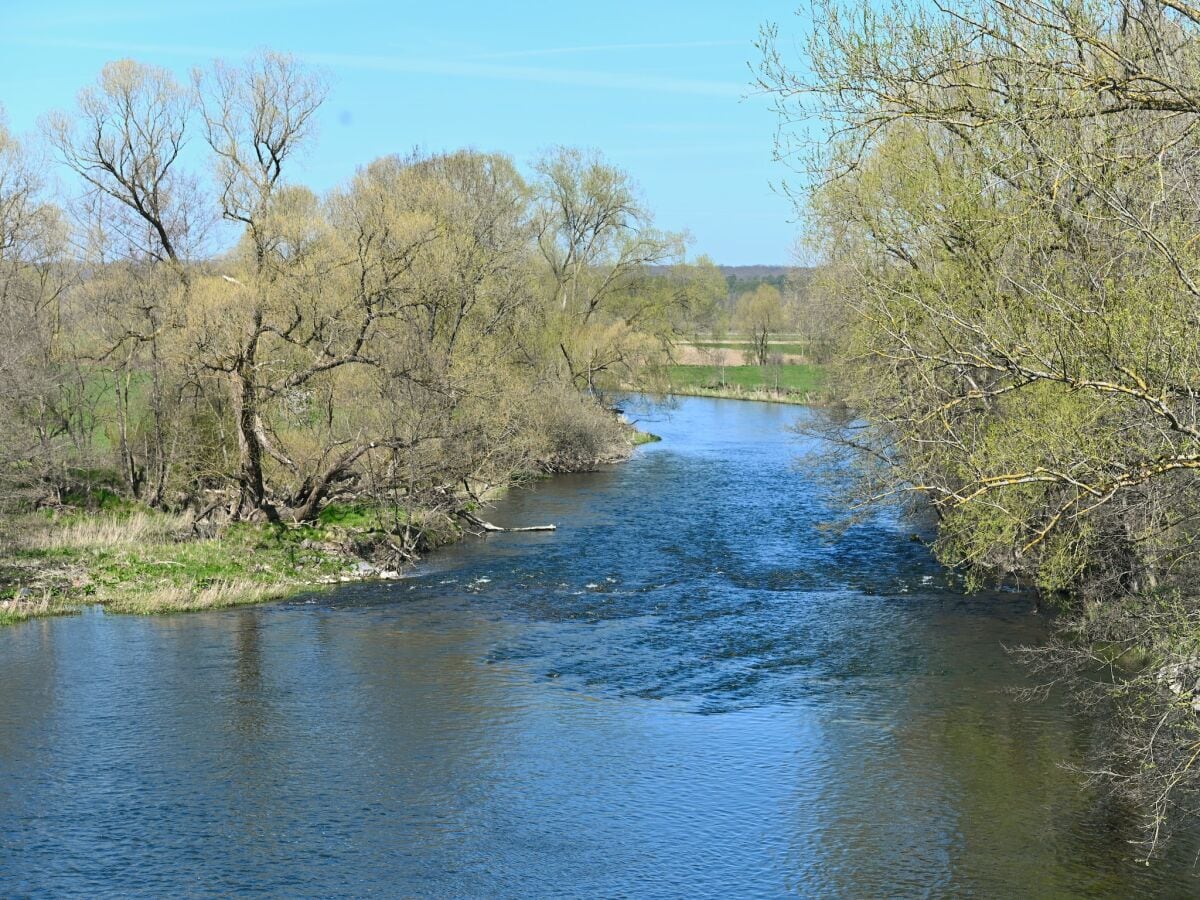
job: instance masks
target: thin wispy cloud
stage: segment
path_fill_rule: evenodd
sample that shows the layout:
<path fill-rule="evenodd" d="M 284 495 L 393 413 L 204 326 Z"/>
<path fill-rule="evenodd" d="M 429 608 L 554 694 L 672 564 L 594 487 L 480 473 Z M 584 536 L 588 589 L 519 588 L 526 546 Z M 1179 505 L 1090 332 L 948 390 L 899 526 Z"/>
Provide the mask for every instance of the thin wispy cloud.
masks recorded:
<path fill-rule="evenodd" d="M 742 157 L 751 154 L 770 155 L 770 147 L 761 142 L 747 142 L 717 143 L 695 142 L 682 149 L 679 145 L 643 145 L 623 147 L 619 146 L 608 148 L 607 152 L 617 159 L 634 158 L 678 158 L 683 154 L 696 158 L 729 156 Z"/>
<path fill-rule="evenodd" d="M 162 22 L 179 22 L 188 18 L 201 19 L 238 14 L 282 12 L 286 11 L 293 14 L 299 9 L 317 9 L 336 6 L 335 0 L 229 0 L 222 2 L 213 1 L 192 7 L 182 3 L 124 7 L 105 4 L 100 7 L 62 12 L 52 8 L 6 12 L 6 24 L 27 29 L 55 29 L 100 26 L 152 24 Z"/>
<path fill-rule="evenodd" d="M 744 86 L 732 82 L 599 70 L 530 66 L 518 66 L 461 59 L 426 59 L 387 55 L 300 51 L 295 55 L 308 62 L 333 68 L 481 79 L 518 81 L 570 86 L 730 98 L 738 98 L 746 92 Z M 215 56 L 236 58 L 245 54 L 250 48 L 239 49 L 169 44 L 135 44 L 124 42 L 25 37 L 0 38 L 0 44 L 17 44 L 70 49 L 87 49 L 130 55 L 140 54 L 185 57 L 198 62 Z"/>
<path fill-rule="evenodd" d="M 299 54 L 311 62 L 336 68 L 340 67 L 382 71 L 500 80 L 511 80 L 596 88 L 621 89 L 735 98 L 742 95 L 744 89 L 737 83 L 620 72 L 527 66 L 516 66 L 457 59 L 431 60 L 379 55 L 330 53 L 305 53 Z"/>
<path fill-rule="evenodd" d="M 114 53 L 124 57 L 142 55 L 153 55 L 187 57 L 198 61 L 205 61 L 212 57 L 226 57 L 235 58 L 246 54 L 248 49 L 233 49 L 225 47 L 147 43 L 134 43 L 122 41 L 102 41 L 61 38 L 13 37 L 0 37 L 0 45 L 14 45 L 60 49 L 89 50 Z"/>
<path fill-rule="evenodd" d="M 585 45 L 471 54 L 470 59 L 498 59 L 585 54 L 600 52 L 655 50 L 698 49 L 720 47 L 748 46 L 748 42 L 735 40 L 699 40 L 693 41 L 606 44 Z"/>

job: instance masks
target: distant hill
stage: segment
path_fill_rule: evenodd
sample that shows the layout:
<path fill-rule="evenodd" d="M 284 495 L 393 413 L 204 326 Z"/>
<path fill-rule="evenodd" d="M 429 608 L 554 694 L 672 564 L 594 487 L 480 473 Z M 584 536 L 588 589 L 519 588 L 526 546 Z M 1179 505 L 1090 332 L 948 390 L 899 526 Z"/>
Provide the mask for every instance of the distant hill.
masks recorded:
<path fill-rule="evenodd" d="M 778 265 L 748 265 L 736 266 L 718 265 L 717 267 L 726 278 L 734 278 L 740 280 L 775 278 L 785 276 L 794 272 L 803 271 L 805 267 Z M 671 267 L 663 265 L 654 265 L 648 267 L 651 272 L 658 274 L 664 274 L 670 271 Z"/>
<path fill-rule="evenodd" d="M 720 265 L 718 267 L 722 274 L 728 278 L 732 277 L 739 280 L 754 279 L 763 279 L 789 275 L 800 267 L 776 265 L 753 265 L 731 266 Z"/>
<path fill-rule="evenodd" d="M 741 295 L 754 291 L 758 286 L 766 284 L 781 290 L 789 288 L 793 290 L 805 291 L 813 274 L 816 270 L 812 267 L 775 265 L 749 265 L 735 266 L 717 265 L 718 269 L 725 279 L 729 287 L 728 302 L 731 309 Z M 670 266 L 657 265 L 648 267 L 650 272 L 656 275 L 665 276 L 672 270 Z"/>

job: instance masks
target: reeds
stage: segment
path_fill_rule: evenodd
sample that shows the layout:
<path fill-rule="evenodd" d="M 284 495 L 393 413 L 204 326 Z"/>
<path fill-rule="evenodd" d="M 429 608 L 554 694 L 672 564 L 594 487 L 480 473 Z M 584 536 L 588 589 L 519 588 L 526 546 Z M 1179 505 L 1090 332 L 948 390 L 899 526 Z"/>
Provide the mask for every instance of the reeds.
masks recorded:
<path fill-rule="evenodd" d="M 191 585 L 165 585 L 143 593 L 127 594 L 104 602 L 105 609 L 116 612 L 140 614 L 151 614 L 171 612 L 186 612 L 225 608 L 262 602 L 283 597 L 296 588 L 286 584 L 266 584 L 245 579 L 231 579 L 217 581 L 202 587 Z"/>
<path fill-rule="evenodd" d="M 137 512 L 126 516 L 94 516 L 81 518 L 68 524 L 36 531 L 28 537 L 28 545 L 42 550 L 119 548 L 168 542 L 176 535 L 190 528 L 192 522 L 188 516 L 156 513 Z"/>

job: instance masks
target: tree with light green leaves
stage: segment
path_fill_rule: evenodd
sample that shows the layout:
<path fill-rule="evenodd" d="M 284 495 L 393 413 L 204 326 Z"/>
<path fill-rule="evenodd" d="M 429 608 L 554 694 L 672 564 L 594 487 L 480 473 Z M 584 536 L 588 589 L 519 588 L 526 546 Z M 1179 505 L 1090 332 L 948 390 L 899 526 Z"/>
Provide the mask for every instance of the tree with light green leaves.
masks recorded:
<path fill-rule="evenodd" d="M 749 337 L 752 356 L 757 365 L 765 366 L 768 362 L 772 337 L 781 331 L 785 324 L 785 312 L 782 295 L 778 289 L 770 285 L 762 284 L 752 292 L 744 295 L 739 299 L 735 313 L 735 320 L 738 330 Z"/>
<path fill-rule="evenodd" d="M 0 506 L 38 506 L 103 493 L 158 509 L 189 510 L 201 521 L 311 522 L 331 503 L 361 503 L 415 518 L 455 515 L 487 492 L 536 472 L 587 468 L 630 451 L 629 431 L 608 409 L 614 394 L 655 380 L 669 362 L 675 340 L 718 304 L 721 277 L 711 262 L 684 263 L 684 237 L 657 229 L 630 176 L 593 153 L 558 147 L 534 162 L 528 182 L 508 156 L 470 151 L 378 159 L 323 196 L 294 181 L 294 160 L 314 138 L 316 117 L 328 91 L 321 75 L 281 52 L 260 51 L 238 65 L 218 60 L 181 85 L 168 70 L 126 59 L 108 63 L 70 109 L 45 116 L 41 134 L 62 167 L 64 196 L 58 204 L 36 153 L 0 128 L 0 330 L 11 350 L 0 362 Z M 206 157 L 211 178 L 200 177 L 189 145 Z"/>
<path fill-rule="evenodd" d="M 605 162 L 599 154 L 571 148 L 556 148 L 536 162 L 533 182 L 535 242 L 545 265 L 544 283 L 548 299 L 546 336 L 565 369 L 566 376 L 580 389 L 595 393 L 617 391 L 643 381 L 647 373 L 666 362 L 679 300 L 674 291 L 651 289 L 646 277 L 648 266 L 682 262 L 684 250 L 683 236 L 659 231 L 628 174 Z"/>
<path fill-rule="evenodd" d="M 1186 802 L 1179 786 L 1200 780 L 1194 747 L 1200 735 L 1186 674 L 1198 644 L 1193 584 L 1200 570 L 1195 512 L 1200 508 L 1200 345 L 1194 339 L 1200 302 L 1200 213 L 1196 204 L 1200 143 L 1200 8 L 1175 2 L 1099 3 L 878 4 L 821 0 L 802 67 L 785 59 L 775 28 L 764 31 L 761 85 L 774 96 L 781 119 L 779 151 L 805 175 L 796 195 L 828 273 L 820 290 L 852 312 L 842 383 L 860 423 L 828 431 L 860 463 L 864 498 L 921 499 L 938 515 L 937 554 L 977 579 L 1011 577 L 1072 598 L 1074 636 L 1043 656 L 1061 669 L 1085 672 L 1137 657 L 1140 664 L 1101 693 L 1123 711 L 1106 766 L 1112 780 L 1146 802 L 1151 850 Z"/>
<path fill-rule="evenodd" d="M 0 490 L 61 501 L 60 482 L 72 459 L 91 458 L 91 406 L 95 399 L 81 380 L 73 354 L 71 330 L 74 322 L 63 300 L 73 280 L 67 262 L 67 232 L 61 211 L 47 196 L 46 177 L 27 146 L 10 133 L 0 107 L 0 339 L 5 349 L 0 354 Z"/>

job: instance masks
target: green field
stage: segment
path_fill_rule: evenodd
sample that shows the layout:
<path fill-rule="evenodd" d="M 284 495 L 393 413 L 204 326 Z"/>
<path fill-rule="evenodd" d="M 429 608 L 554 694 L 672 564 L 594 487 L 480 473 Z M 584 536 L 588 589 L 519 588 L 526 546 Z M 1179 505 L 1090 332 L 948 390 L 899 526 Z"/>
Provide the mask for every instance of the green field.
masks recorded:
<path fill-rule="evenodd" d="M 778 366 L 778 387 L 780 391 L 805 394 L 820 390 L 823 379 L 823 372 L 820 366 L 808 364 Z M 773 390 L 776 386 L 776 380 L 771 367 L 747 366 L 743 365 L 724 367 L 724 386 L 750 391 Z M 720 368 L 716 366 L 672 366 L 670 375 L 672 386 L 678 390 L 697 389 L 720 389 L 722 385 Z"/>

